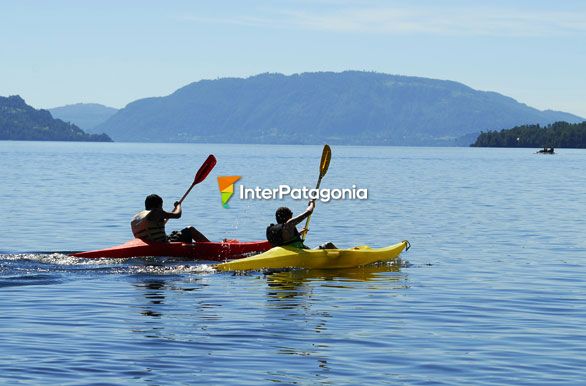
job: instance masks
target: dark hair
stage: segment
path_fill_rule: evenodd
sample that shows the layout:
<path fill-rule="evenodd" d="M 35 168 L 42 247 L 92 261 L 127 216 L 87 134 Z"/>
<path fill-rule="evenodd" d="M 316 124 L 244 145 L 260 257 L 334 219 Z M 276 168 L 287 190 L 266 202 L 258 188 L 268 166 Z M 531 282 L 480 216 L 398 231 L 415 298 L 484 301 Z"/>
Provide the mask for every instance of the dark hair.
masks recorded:
<path fill-rule="evenodd" d="M 285 207 L 281 207 L 277 209 L 275 214 L 277 223 L 282 224 L 286 223 L 292 216 L 292 212 L 289 208 Z"/>
<path fill-rule="evenodd" d="M 162 207 L 163 203 L 163 199 L 159 196 L 155 194 L 150 194 L 152 195 L 147 196 L 145 200 L 145 210 L 149 210 L 157 208 Z"/>

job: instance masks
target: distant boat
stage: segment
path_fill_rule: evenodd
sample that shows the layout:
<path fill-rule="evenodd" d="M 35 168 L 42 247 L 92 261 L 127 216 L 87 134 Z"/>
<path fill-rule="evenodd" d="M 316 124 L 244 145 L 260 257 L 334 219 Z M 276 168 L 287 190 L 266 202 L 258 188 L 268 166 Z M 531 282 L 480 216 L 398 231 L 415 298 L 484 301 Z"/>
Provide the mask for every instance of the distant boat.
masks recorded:
<path fill-rule="evenodd" d="M 554 149 L 553 147 L 550 148 L 546 147 L 545 147 L 541 150 L 537 151 L 536 155 L 537 154 L 555 154 Z"/>

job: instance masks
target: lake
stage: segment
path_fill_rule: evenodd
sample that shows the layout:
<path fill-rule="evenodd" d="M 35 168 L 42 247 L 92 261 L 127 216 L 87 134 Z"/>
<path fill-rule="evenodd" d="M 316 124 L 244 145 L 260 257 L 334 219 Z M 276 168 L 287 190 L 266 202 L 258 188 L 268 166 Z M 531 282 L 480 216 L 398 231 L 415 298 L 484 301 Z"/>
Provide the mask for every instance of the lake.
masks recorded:
<path fill-rule="evenodd" d="M 222 208 L 216 176 L 238 175 L 246 186 L 276 187 L 280 184 L 313 187 L 317 179 L 322 146 L 22 142 L 0 141 L 0 210 L 2 217 L 0 252 L 0 384 L 56 384 L 283 384 L 582 385 L 586 363 L 586 237 L 585 150 L 559 149 L 555 155 L 537 155 L 533 149 L 370 147 L 332 147 L 332 161 L 322 188 L 368 188 L 368 200 L 341 200 L 317 204 L 307 241 L 311 247 L 330 240 L 342 248 L 357 245 L 386 246 L 407 238 L 413 246 L 398 262 L 348 270 L 233 273 L 217 273 L 210 262 L 188 262 L 162 258 L 86 261 L 58 253 L 108 247 L 131 239 L 129 218 L 142 208 L 146 194 L 159 193 L 168 209 L 188 188 L 196 171 L 209 153 L 217 156 L 218 164 L 207 180 L 196 186 L 184 202 L 182 218 L 168 223 L 168 230 L 194 225 L 211 239 L 261 240 L 277 206 L 287 205 L 296 213 L 304 210 L 306 201 L 241 200 L 233 196 L 229 209 Z"/>

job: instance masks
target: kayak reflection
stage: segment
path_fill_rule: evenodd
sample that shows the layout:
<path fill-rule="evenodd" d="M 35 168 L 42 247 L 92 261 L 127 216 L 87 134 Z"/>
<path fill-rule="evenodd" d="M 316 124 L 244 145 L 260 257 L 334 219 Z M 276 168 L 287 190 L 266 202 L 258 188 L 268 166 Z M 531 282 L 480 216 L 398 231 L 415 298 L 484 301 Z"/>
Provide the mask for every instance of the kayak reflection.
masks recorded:
<path fill-rule="evenodd" d="M 330 371 L 331 353 L 341 341 L 336 332 L 340 318 L 345 319 L 344 312 L 354 312 L 353 307 L 344 307 L 344 304 L 355 304 L 355 295 L 364 292 L 361 288 L 368 287 L 374 292 L 388 292 L 390 282 L 390 288 L 404 288 L 405 277 L 400 271 L 401 264 L 394 262 L 348 269 L 324 270 L 292 270 L 267 273 L 265 277 L 267 284 L 265 316 L 273 331 L 287 331 L 288 339 L 280 340 L 278 346 L 274 348 L 274 355 L 303 357 L 308 366 L 313 366 L 317 377 L 328 377 Z M 324 302 L 324 296 L 329 300 Z"/>
<path fill-rule="evenodd" d="M 346 282 L 362 282 L 382 280 L 401 281 L 402 277 L 389 275 L 386 273 L 395 273 L 400 272 L 400 264 L 397 262 L 393 262 L 348 269 L 326 270 L 298 270 L 276 271 L 266 273 L 266 277 L 268 288 L 267 296 L 270 301 L 293 299 L 303 297 L 311 297 L 311 289 L 310 282 L 321 282 L 316 286 L 324 286 L 340 288 L 353 288 L 353 286 L 343 284 Z M 285 308 L 290 308 L 294 303 L 283 304 Z"/>
<path fill-rule="evenodd" d="M 382 263 L 380 264 L 348 269 L 320 270 L 298 270 L 278 271 L 272 272 L 267 274 L 267 280 L 277 282 L 301 282 L 312 279 L 331 280 L 339 279 L 353 281 L 367 281 L 375 279 L 379 277 L 378 273 L 387 272 L 400 272 L 400 265 L 396 263 Z"/>

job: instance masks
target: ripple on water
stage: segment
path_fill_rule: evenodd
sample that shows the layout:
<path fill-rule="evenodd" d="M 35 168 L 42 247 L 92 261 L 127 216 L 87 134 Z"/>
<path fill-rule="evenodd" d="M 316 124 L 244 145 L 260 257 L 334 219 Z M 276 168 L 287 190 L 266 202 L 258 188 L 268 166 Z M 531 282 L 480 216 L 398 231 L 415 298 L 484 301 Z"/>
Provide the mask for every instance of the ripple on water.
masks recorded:
<path fill-rule="evenodd" d="M 276 182 L 299 186 L 308 185 L 307 172 L 318 164 L 321 147 L 166 144 L 128 144 L 0 143 L 0 163 L 3 173 L 1 209 L 10 228 L 1 241 L 0 272 L 0 293 L 0 382 L 39 384 L 253 384 L 277 382 L 287 384 L 322 384 L 583 385 L 586 345 L 583 323 L 586 318 L 586 228 L 582 217 L 586 202 L 583 174 L 586 152 L 564 149 L 557 157 L 536 157 L 524 149 L 386 148 L 336 147 L 325 184 L 344 187 L 350 181 L 370 189 L 368 202 L 340 201 L 320 204 L 312 221 L 311 246 L 330 240 L 344 247 L 363 244 L 380 246 L 408 238 L 413 245 L 400 264 L 336 271 L 216 273 L 212 264 L 159 259 L 85 260 L 61 254 L 19 253 L 13 251 L 95 249 L 123 243 L 129 235 L 128 219 L 154 185 L 169 203 L 186 187 L 181 181 L 193 177 L 193 160 L 216 154 L 218 173 L 245 175 L 246 185 L 273 186 Z M 205 181 L 188 197 L 180 226 L 192 224 L 214 239 L 231 238 L 254 240 L 261 236 L 277 204 L 260 200 L 243 202 L 233 198 L 232 211 L 221 208 L 214 181 Z M 166 169 L 147 178 L 136 178 L 139 163 L 146 170 Z M 305 204 L 290 200 L 277 203 L 299 211 Z M 87 173 L 96 170 L 101 178 Z"/>

